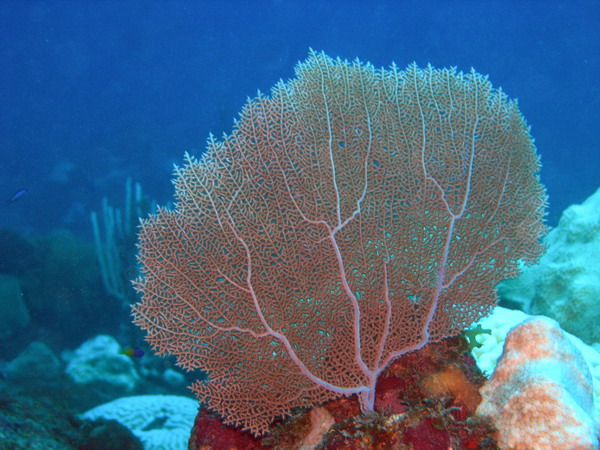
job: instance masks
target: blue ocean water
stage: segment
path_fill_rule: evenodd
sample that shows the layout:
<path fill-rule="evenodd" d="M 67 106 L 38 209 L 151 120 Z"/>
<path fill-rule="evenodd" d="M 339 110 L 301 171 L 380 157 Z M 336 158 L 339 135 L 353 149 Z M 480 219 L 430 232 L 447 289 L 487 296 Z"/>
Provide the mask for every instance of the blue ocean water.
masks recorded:
<path fill-rule="evenodd" d="M 1 210 L 0 227 L 11 227 L 24 232 L 40 232 L 63 226 L 89 235 L 89 211 L 99 209 L 102 196 L 122 198 L 124 180 L 129 176 L 140 182 L 150 197 L 163 204 L 172 198 L 170 181 L 173 163 L 181 163 L 183 152 L 202 153 L 209 132 L 217 136 L 229 132 L 247 97 L 253 97 L 259 89 L 266 93 L 277 80 L 291 78 L 296 61 L 305 59 L 309 48 L 324 51 L 331 56 L 369 61 L 376 66 L 387 66 L 394 60 L 401 68 L 414 61 L 420 65 L 455 66 L 464 72 L 474 68 L 516 99 L 530 127 L 543 162 L 542 178 L 550 197 L 549 223 L 553 226 L 566 206 L 583 200 L 600 185 L 598 150 L 600 114 L 599 90 L 600 68 L 599 3 L 595 1 L 373 1 L 274 1 L 175 2 L 121 1 L 88 2 L 6 1 L 0 7 L 0 61 L 0 195 L 7 199 L 20 188 L 28 191 L 25 197 Z"/>

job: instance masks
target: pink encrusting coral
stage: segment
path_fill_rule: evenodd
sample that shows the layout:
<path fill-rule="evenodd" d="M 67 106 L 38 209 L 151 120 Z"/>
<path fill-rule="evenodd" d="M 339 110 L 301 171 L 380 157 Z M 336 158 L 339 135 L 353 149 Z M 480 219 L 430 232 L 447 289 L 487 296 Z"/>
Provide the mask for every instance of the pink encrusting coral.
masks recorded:
<path fill-rule="evenodd" d="M 483 400 L 476 411 L 479 415 L 491 418 L 498 429 L 497 441 L 501 448 L 530 449 L 597 449 L 599 425 L 596 421 L 592 393 L 592 379 L 589 368 L 581 353 L 564 335 L 557 322 L 542 316 L 534 316 L 512 329 L 506 338 L 503 354 L 490 380 L 481 390 Z"/>
<path fill-rule="evenodd" d="M 143 274 L 136 284 L 143 298 L 134 308 L 135 322 L 148 332 L 148 341 L 162 354 L 175 354 L 183 368 L 205 370 L 209 378 L 192 386 L 199 399 L 230 422 L 261 435 L 275 417 L 288 415 L 292 408 L 310 406 L 343 395 L 358 394 L 363 410 L 373 410 L 377 377 L 396 357 L 456 334 L 489 311 L 496 301 L 494 284 L 517 273 L 517 258 L 535 261 L 542 251 L 539 238 L 544 231 L 545 192 L 538 179 L 539 163 L 527 126 L 516 105 L 479 74 L 410 66 L 405 71 L 376 69 L 365 63 L 333 60 L 323 54 L 311 53 L 309 59 L 297 67 L 295 80 L 276 84 L 270 97 L 261 95 L 246 105 L 232 135 L 219 142 L 212 139 L 200 161 L 188 157 L 185 167 L 177 169 L 175 182 L 177 198 L 175 211 L 163 210 L 143 221 L 138 252 Z"/>

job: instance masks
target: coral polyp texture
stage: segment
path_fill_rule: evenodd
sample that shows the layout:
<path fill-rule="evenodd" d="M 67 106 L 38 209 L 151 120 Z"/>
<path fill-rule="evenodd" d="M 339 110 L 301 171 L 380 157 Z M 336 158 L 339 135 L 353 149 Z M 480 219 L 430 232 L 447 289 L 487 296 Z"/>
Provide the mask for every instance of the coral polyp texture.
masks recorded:
<path fill-rule="evenodd" d="M 479 415 L 491 418 L 498 429 L 498 443 L 501 448 L 565 448 L 598 449 L 598 425 L 594 408 L 592 376 L 585 359 L 575 345 L 564 335 L 557 322 L 542 316 L 534 316 L 511 330 L 506 339 L 503 354 L 490 380 L 481 390 L 483 400 L 476 411 Z"/>
<path fill-rule="evenodd" d="M 102 419 L 115 420 L 127 428 L 142 441 L 145 450 L 178 449 L 187 448 L 187 443 L 198 407 L 197 402 L 190 398 L 174 395 L 141 395 L 137 396 L 122 397 L 91 409 L 81 415 L 83 419 L 94 420 Z"/>
<path fill-rule="evenodd" d="M 313 52 L 296 69 L 296 79 L 276 84 L 270 96 L 260 95 L 246 104 L 231 136 L 219 141 L 211 139 L 200 161 L 188 156 L 186 164 L 175 171 L 176 205 L 173 211 L 162 209 L 142 222 L 138 252 L 142 274 L 136 285 L 143 298 L 134 308 L 135 322 L 147 332 L 147 340 L 161 354 L 175 354 L 183 368 L 204 370 L 209 378 L 192 386 L 200 401 L 231 423 L 262 435 L 275 417 L 288 415 L 294 407 L 307 407 L 344 395 L 357 394 L 363 411 L 373 411 L 377 378 L 394 358 L 456 334 L 490 311 L 497 301 L 493 285 L 518 273 L 518 259 L 535 262 L 543 250 L 538 240 L 546 229 L 542 221 L 547 198 L 538 177 L 539 163 L 527 126 L 516 105 L 479 74 L 417 67 L 380 69 L 356 61 L 351 63 Z"/>

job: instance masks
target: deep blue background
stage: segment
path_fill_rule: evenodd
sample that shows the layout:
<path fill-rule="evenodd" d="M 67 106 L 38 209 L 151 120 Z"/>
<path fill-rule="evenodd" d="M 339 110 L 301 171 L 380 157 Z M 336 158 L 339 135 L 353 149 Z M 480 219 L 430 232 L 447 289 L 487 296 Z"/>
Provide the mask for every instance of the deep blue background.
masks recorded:
<path fill-rule="evenodd" d="M 530 126 L 543 162 L 542 178 L 550 194 L 550 223 L 554 225 L 562 210 L 571 203 L 581 202 L 600 186 L 600 88 L 600 4 L 596 1 L 340 1 L 113 1 L 2 1 L 0 8 L 0 196 L 7 198 L 20 188 L 29 189 L 25 197 L 10 205 L 0 205 L 0 226 L 32 233 L 63 227 L 89 234 L 89 211 L 99 208 L 102 196 L 108 196 L 115 205 L 122 203 L 124 180 L 129 176 L 141 182 L 146 192 L 161 204 L 172 198 L 172 165 L 181 162 L 184 151 L 200 154 L 210 131 L 218 136 L 229 131 L 247 97 L 256 95 L 257 90 L 267 91 L 280 78 L 291 78 L 297 61 L 305 58 L 309 47 L 351 60 L 356 57 L 382 67 L 393 61 L 402 67 L 415 60 L 419 65 L 456 66 L 465 72 L 472 68 L 489 75 L 493 84 L 519 100 L 520 107 Z"/>

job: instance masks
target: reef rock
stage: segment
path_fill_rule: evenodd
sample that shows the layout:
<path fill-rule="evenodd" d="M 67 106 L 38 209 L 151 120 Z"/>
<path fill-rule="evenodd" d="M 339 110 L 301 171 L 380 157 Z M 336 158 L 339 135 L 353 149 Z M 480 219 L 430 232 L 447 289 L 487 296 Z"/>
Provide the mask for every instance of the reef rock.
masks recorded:
<path fill-rule="evenodd" d="M 548 316 L 558 321 L 563 329 L 579 337 L 589 344 L 600 341 L 600 282 L 600 188 L 581 205 L 572 205 L 563 212 L 557 228 L 551 231 L 544 240 L 549 250 L 540 259 L 539 264 L 532 266 L 522 266 L 523 271 L 518 278 L 504 281 L 498 285 L 498 293 L 503 302 L 508 305 L 516 305 L 528 313 Z"/>
<path fill-rule="evenodd" d="M 131 392 L 136 386 L 140 379 L 133 363 L 129 357 L 119 353 L 121 349 L 120 345 L 113 337 L 106 335 L 100 335 L 85 342 L 70 355 L 63 355 L 63 359 L 68 361 L 66 373 L 76 384 L 94 385 L 102 390 L 115 394 Z"/>
<path fill-rule="evenodd" d="M 0 339 L 5 339 L 10 337 L 19 329 L 29 324 L 31 320 L 29 312 L 24 302 L 19 279 L 15 276 L 2 274 L 0 272 Z"/>
<path fill-rule="evenodd" d="M 545 317 L 532 317 L 514 328 L 507 336 L 503 353 L 491 378 L 481 390 L 483 400 L 477 410 L 477 414 L 491 419 L 498 430 L 497 441 L 500 448 L 537 448 L 554 449 L 579 448 L 598 449 L 598 424 L 592 396 L 592 382 L 590 370 L 581 353 L 564 334 L 555 321 Z"/>
<path fill-rule="evenodd" d="M 61 373 L 62 365 L 59 359 L 49 347 L 42 342 L 34 341 L 29 346 L 7 365 L 4 371 L 4 376 L 10 380 L 47 379 L 58 377 Z"/>

